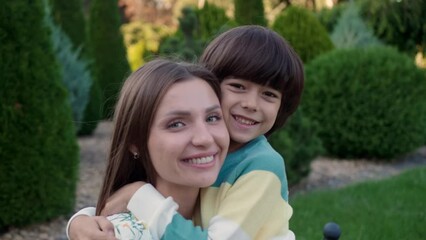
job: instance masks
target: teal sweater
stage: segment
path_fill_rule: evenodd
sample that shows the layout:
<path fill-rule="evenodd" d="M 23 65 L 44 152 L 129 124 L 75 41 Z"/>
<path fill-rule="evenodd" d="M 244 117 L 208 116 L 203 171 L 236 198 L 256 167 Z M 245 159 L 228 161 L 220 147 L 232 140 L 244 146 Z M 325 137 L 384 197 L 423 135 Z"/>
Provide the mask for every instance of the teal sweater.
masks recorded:
<path fill-rule="evenodd" d="M 249 239 L 295 239 L 294 235 L 289 229 L 289 220 L 292 214 L 292 209 L 288 203 L 288 189 L 283 158 L 271 147 L 264 136 L 260 136 L 236 151 L 228 154 L 223 166 L 215 183 L 211 187 L 201 190 L 201 224 L 203 228 L 194 226 L 193 222 L 184 218 L 176 211 L 177 206 L 171 198 L 165 198 L 156 192 L 154 188 L 141 187 L 130 200 L 128 208 L 137 218 L 146 222 L 154 239 L 172 240 L 187 239 L 236 239 L 240 240 Z"/>

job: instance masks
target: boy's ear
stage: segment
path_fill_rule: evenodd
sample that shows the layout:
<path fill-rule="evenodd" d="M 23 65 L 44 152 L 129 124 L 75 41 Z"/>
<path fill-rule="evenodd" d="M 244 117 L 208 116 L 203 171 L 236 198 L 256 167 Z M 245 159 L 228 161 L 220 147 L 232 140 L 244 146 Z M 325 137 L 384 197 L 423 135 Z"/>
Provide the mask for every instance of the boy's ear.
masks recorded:
<path fill-rule="evenodd" d="M 131 144 L 129 148 L 129 151 L 133 154 L 139 154 L 139 150 L 138 149 L 136 146 L 137 145 Z"/>

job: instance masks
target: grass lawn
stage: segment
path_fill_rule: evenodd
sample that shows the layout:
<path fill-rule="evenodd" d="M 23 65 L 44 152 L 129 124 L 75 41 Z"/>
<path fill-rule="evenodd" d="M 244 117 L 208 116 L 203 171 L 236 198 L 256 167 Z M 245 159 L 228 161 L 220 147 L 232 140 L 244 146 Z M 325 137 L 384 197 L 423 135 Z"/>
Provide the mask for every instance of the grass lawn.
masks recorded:
<path fill-rule="evenodd" d="M 319 191 L 295 196 L 289 200 L 294 212 L 290 222 L 290 228 L 296 235 L 297 240 L 323 240 L 322 229 L 327 222 L 333 221 L 339 224 L 342 231 L 341 240 L 361 240 L 426 239 L 426 167 L 416 169 L 407 171 L 397 176 L 382 180 L 361 183 L 336 190 Z"/>

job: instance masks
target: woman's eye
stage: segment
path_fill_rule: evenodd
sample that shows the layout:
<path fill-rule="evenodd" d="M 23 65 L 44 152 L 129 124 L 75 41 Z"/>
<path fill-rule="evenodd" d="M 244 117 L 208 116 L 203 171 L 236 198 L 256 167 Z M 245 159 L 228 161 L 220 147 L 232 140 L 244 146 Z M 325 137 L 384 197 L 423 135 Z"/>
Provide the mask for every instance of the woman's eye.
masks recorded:
<path fill-rule="evenodd" d="M 207 119 L 207 122 L 216 122 L 220 120 L 222 118 L 220 116 L 216 115 L 211 115 L 213 116 L 209 116 Z"/>
<path fill-rule="evenodd" d="M 179 128 L 185 126 L 184 123 L 183 123 L 179 121 L 174 121 L 176 122 L 173 122 L 167 125 L 167 128 Z"/>

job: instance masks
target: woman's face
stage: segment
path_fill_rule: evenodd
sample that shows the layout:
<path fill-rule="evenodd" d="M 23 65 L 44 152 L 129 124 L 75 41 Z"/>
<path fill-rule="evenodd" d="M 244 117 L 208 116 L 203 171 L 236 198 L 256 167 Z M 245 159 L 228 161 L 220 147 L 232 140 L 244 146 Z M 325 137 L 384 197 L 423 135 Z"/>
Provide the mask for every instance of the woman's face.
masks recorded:
<path fill-rule="evenodd" d="M 156 180 L 157 185 L 166 183 L 177 186 L 194 187 L 198 188 L 210 186 L 216 179 L 225 157 L 227 153 L 229 142 L 229 136 L 222 115 L 221 107 L 218 98 L 208 83 L 203 80 L 195 78 L 173 84 L 163 98 L 155 115 L 148 141 L 148 148 L 153 165 L 158 175 Z"/>

